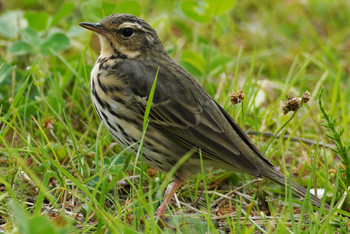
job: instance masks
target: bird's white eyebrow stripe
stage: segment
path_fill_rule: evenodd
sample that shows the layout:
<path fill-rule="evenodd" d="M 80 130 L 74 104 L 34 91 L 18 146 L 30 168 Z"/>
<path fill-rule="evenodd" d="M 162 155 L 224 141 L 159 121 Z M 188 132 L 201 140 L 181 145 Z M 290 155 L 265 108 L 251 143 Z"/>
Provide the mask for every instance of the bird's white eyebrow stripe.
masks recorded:
<path fill-rule="evenodd" d="M 123 23 L 120 25 L 118 29 L 124 28 L 128 27 L 141 29 L 143 27 L 138 23 L 124 22 L 126 23 Z"/>

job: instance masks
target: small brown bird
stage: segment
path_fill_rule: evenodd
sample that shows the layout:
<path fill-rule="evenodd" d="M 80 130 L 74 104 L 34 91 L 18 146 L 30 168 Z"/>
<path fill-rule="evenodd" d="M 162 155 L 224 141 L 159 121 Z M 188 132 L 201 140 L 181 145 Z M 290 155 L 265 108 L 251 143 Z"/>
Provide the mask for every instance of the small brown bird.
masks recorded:
<path fill-rule="evenodd" d="M 149 123 L 143 143 L 143 153 L 144 161 L 150 166 L 164 173 L 168 173 L 181 157 L 190 151 L 194 151 L 192 156 L 178 168 L 174 176 L 174 181 L 170 187 L 165 200 L 157 210 L 157 216 L 161 216 L 165 212 L 166 205 L 185 179 L 201 172 L 200 152 L 202 154 L 204 168 L 210 168 L 215 167 L 229 170 L 245 172 L 257 177 L 265 177 L 284 187 L 288 183 L 284 175 L 276 170 L 272 164 L 263 156 L 245 133 L 225 110 L 209 95 L 189 73 L 169 56 L 153 28 L 142 19 L 128 14 L 114 14 L 104 18 L 100 23 L 79 23 L 82 27 L 94 31 L 100 36 L 101 52 L 91 72 L 90 84 L 92 100 L 99 117 L 118 143 L 125 148 L 133 144 L 133 149 L 138 150 L 138 143 L 142 137 L 144 113 L 151 89 L 158 70 L 156 86 L 149 116 Z M 302 198 L 306 196 L 307 190 L 301 186 L 293 182 L 291 186 L 294 194 Z M 310 194 L 312 204 L 321 208 L 321 201 L 315 196 Z M 328 205 L 324 204 L 325 209 L 329 209 Z"/>

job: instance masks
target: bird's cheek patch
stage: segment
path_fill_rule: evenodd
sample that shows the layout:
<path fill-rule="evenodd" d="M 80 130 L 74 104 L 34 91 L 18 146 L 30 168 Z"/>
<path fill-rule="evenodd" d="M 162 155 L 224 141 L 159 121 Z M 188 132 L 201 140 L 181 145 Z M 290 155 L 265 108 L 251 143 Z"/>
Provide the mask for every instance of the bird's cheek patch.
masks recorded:
<path fill-rule="evenodd" d="M 135 50 L 135 51 L 130 50 L 126 49 L 128 48 L 122 45 L 120 45 L 119 48 L 118 48 L 121 53 L 127 56 L 128 59 L 133 59 L 139 56 L 140 55 L 140 51 Z"/>

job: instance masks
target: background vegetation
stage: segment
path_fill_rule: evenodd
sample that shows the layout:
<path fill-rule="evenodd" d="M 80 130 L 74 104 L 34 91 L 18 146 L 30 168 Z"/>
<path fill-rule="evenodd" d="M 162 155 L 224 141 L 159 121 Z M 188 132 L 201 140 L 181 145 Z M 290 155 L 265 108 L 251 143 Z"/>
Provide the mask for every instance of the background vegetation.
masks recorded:
<path fill-rule="evenodd" d="M 109 231 L 130 233 L 139 232 L 249 232 L 349 232 L 349 209 L 348 194 L 350 163 L 349 157 L 350 97 L 350 0 L 308 0 L 212 1 L 162 1 L 158 0 L 122 1 L 103 0 L 77 1 L 16 0 L 0 2 L 0 232 L 32 233 L 103 232 Z M 162 198 L 163 190 L 168 182 L 163 175 L 136 161 L 131 154 L 117 146 L 108 132 L 101 124 L 90 101 L 88 82 L 91 68 L 99 53 L 98 37 L 78 26 L 78 22 L 97 22 L 105 16 L 117 12 L 134 14 L 148 21 L 157 31 L 170 55 L 193 74 L 211 95 L 247 130 L 258 147 L 280 170 L 305 187 L 315 188 L 332 207 L 328 213 L 321 209 L 313 210 L 307 203 L 291 197 L 290 193 L 267 181 L 261 181 L 244 174 L 215 170 L 198 176 L 181 187 L 163 221 L 158 222 L 152 216 Z M 284 115 L 281 107 L 288 97 L 300 96 L 306 91 L 311 92 L 311 100 L 296 113 Z M 231 92 L 241 90 L 246 94 L 243 103 L 234 106 L 229 102 Z M 321 98 L 324 114 L 320 108 L 319 100 L 321 88 L 324 92 Z M 271 137 L 278 132 L 278 137 Z"/>

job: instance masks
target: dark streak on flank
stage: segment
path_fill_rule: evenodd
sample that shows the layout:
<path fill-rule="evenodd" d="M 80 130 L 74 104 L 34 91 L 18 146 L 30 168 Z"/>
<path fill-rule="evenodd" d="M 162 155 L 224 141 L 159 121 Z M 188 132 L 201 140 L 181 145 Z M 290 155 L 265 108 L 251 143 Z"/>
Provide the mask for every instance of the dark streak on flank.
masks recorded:
<path fill-rule="evenodd" d="M 103 109 L 107 108 L 105 107 L 108 106 L 109 106 L 106 102 L 102 101 L 98 94 L 97 94 L 96 90 L 93 90 L 93 94 L 97 101 L 100 105 L 102 108 Z"/>
<path fill-rule="evenodd" d="M 111 95 L 112 100 L 113 100 L 125 106 L 129 105 L 125 102 L 126 101 L 116 95 L 111 94 L 113 95 Z"/>
<path fill-rule="evenodd" d="M 138 122 L 136 119 L 130 118 L 124 115 L 121 115 L 117 113 L 110 109 L 107 110 L 111 113 L 110 114 L 114 116 L 118 119 L 125 120 L 125 121 L 133 123 L 140 130 L 141 128 L 138 127 L 142 121 Z"/>
<path fill-rule="evenodd" d="M 102 115 L 106 122 L 110 121 L 109 120 L 107 115 L 103 112 L 102 111 Z"/>
<path fill-rule="evenodd" d="M 94 102 L 93 103 L 93 104 L 98 115 L 101 120 L 102 120 L 102 118 L 98 108 L 96 106 Z"/>
<path fill-rule="evenodd" d="M 97 76 L 97 81 L 99 86 L 105 94 L 106 92 L 107 94 L 107 88 L 101 81 L 100 77 L 101 73 L 100 72 Z"/>

